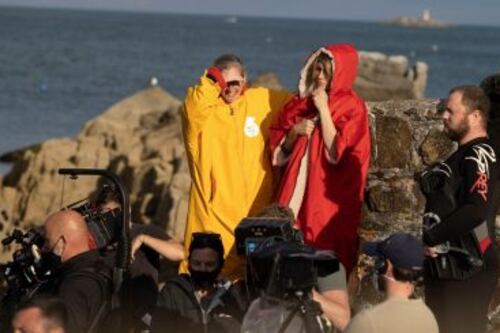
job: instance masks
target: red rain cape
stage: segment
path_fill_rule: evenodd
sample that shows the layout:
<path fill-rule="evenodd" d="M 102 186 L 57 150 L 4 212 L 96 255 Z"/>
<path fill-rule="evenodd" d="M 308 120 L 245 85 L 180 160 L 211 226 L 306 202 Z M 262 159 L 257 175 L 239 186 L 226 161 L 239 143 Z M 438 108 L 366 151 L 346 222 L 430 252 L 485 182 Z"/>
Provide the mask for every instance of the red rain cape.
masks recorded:
<path fill-rule="evenodd" d="M 295 191 L 302 158 L 307 154 L 305 161 L 308 165 L 305 183 L 305 190 L 297 217 L 297 224 L 304 233 L 306 243 L 317 248 L 334 250 L 349 274 L 355 263 L 358 247 L 357 229 L 361 219 L 361 210 L 370 157 L 370 139 L 367 110 L 364 102 L 351 88 L 357 74 L 358 56 L 354 46 L 342 44 L 324 47 L 313 53 L 305 63 L 299 83 L 299 93 L 283 109 L 276 124 L 271 127 L 269 140 L 272 156 L 290 129 L 304 118 L 311 119 L 319 115 L 310 96 L 306 96 L 305 81 L 307 70 L 315 58 L 322 52 L 331 56 L 334 71 L 328 94 L 332 119 L 337 132 L 335 142 L 337 154 L 336 161 L 332 162 L 325 147 L 322 137 L 320 125 L 316 126 L 310 137 L 299 136 L 283 172 L 277 200 L 281 204 L 288 205 Z"/>

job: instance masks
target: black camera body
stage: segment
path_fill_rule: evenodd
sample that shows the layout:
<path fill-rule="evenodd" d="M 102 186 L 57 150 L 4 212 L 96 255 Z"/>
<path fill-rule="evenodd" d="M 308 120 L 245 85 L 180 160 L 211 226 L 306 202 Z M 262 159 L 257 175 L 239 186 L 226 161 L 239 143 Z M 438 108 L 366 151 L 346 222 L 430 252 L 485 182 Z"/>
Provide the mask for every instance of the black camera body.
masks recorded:
<path fill-rule="evenodd" d="M 297 235 L 300 231 L 294 229 L 287 218 L 250 217 L 242 220 L 235 230 L 237 254 L 241 256 L 250 254 L 257 250 L 262 243 L 263 242 L 270 237 L 276 236 L 289 241 L 299 240 Z"/>
<path fill-rule="evenodd" d="M 310 292 L 317 282 L 317 278 L 331 274 L 339 270 L 339 262 L 335 255 L 332 251 L 320 251 L 304 244 L 301 232 L 294 229 L 288 219 L 262 217 L 244 218 L 235 230 L 237 251 L 238 255 L 247 255 L 247 283 L 255 290 L 260 290 L 271 296 L 283 299 L 296 296 L 298 291 L 304 295 Z"/>
<path fill-rule="evenodd" d="M 104 212 L 97 206 L 88 201 L 87 201 L 80 205 L 70 208 L 81 214 L 84 218 L 87 224 L 88 228 L 94 239 L 98 249 L 102 249 L 117 242 L 120 229 L 121 208 L 117 208 Z"/>
<path fill-rule="evenodd" d="M 0 273 L 6 280 L 10 288 L 22 290 L 27 290 L 34 285 L 40 282 L 47 280 L 51 274 L 51 269 L 44 260 L 41 250 L 44 244 L 44 238 L 41 232 L 36 229 L 31 229 L 24 233 L 18 229 L 14 229 L 11 235 L 2 240 L 2 245 L 7 246 L 14 242 L 15 243 L 21 245 L 21 248 L 15 251 L 12 256 L 13 260 L 5 264 L 0 265 Z"/>

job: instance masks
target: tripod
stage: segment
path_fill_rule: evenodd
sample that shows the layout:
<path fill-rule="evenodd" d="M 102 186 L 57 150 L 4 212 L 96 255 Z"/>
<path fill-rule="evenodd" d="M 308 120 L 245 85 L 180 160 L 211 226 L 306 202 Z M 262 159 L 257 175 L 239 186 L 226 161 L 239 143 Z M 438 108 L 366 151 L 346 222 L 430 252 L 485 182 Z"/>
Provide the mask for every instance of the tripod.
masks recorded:
<path fill-rule="evenodd" d="M 328 326 L 322 316 L 322 311 L 320 305 L 309 296 L 311 292 L 305 292 L 301 290 L 298 290 L 294 292 L 291 302 L 292 305 L 291 310 L 287 317 L 283 322 L 278 332 L 281 333 L 285 333 L 287 329 L 294 319 L 298 316 L 302 319 L 306 333 L 328 333 L 332 331 L 330 326 Z"/>

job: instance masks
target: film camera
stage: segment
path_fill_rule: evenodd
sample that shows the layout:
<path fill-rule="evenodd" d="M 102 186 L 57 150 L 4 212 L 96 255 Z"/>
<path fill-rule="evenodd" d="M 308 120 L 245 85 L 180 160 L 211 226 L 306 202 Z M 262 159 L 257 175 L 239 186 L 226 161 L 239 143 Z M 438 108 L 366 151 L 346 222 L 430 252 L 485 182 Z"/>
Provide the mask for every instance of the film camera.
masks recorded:
<path fill-rule="evenodd" d="M 293 228 L 288 219 L 274 218 L 244 218 L 235 231 L 238 255 L 247 255 L 247 281 L 255 289 L 262 290 L 271 296 L 284 299 L 295 296 L 298 291 L 306 295 L 317 282 L 317 276 L 323 276 L 339 271 L 339 262 L 333 252 L 317 250 L 309 246 L 303 244 L 301 232 Z"/>
<path fill-rule="evenodd" d="M 27 290 L 32 286 L 49 278 L 51 274 L 51 266 L 49 262 L 43 258 L 42 248 L 44 243 L 44 239 L 42 233 L 36 229 L 31 229 L 24 233 L 20 229 L 15 229 L 11 234 L 2 240 L 2 245 L 6 246 L 15 243 L 22 246 L 12 254 L 13 261 L 0 265 L 0 272 L 7 282 L 9 287 L 15 289 L 23 291 Z"/>
<path fill-rule="evenodd" d="M 101 207 L 106 203 L 109 198 L 113 198 L 117 195 L 114 186 L 109 185 L 105 185 L 98 194 L 95 200 L 83 200 L 69 206 L 67 208 L 77 211 L 83 216 L 92 235 L 95 241 L 97 249 L 101 249 L 117 242 L 121 226 L 120 224 L 121 218 L 121 207 L 117 207 L 108 210 Z"/>
<path fill-rule="evenodd" d="M 293 229 L 289 219 L 267 218 L 245 218 L 235 230 L 237 249 L 238 254 L 245 254 L 247 258 L 247 274 L 246 281 L 253 301 L 243 320 L 242 331 L 263 332 L 295 332 L 324 333 L 329 331 L 322 314 L 321 306 L 311 298 L 312 289 L 317 283 L 317 278 L 331 274 L 339 270 L 339 262 L 332 251 L 320 251 L 304 244 L 300 231 Z M 256 292 L 260 292 L 260 297 Z"/>

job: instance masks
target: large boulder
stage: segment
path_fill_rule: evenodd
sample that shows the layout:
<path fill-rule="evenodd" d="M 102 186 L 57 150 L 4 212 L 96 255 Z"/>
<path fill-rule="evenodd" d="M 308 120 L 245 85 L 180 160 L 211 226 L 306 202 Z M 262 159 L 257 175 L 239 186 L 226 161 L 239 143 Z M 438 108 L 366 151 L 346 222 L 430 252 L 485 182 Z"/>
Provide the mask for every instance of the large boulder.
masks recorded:
<path fill-rule="evenodd" d="M 428 67 L 426 63 L 422 62 L 418 62 L 411 67 L 406 56 L 388 56 L 384 54 L 376 52 L 367 52 L 361 51 L 359 54 L 359 62 L 358 75 L 354 84 L 355 91 L 363 98 L 368 101 L 382 101 L 394 99 L 400 100 L 409 99 L 422 99 L 425 94 Z"/>
<path fill-rule="evenodd" d="M 118 174 L 123 180 L 130 192 L 134 221 L 141 223 L 156 223 L 164 226 L 168 226 L 169 216 L 174 215 L 171 208 L 176 207 L 182 210 L 182 205 L 177 202 L 168 204 L 159 198 L 169 195 L 169 188 L 174 179 L 173 200 L 187 200 L 177 193 L 181 187 L 186 193 L 190 183 L 187 168 L 178 168 L 179 162 L 184 156 L 184 149 L 178 115 L 181 102 L 160 88 L 156 87 L 142 91 L 115 104 L 102 114 L 86 123 L 76 138 L 53 139 L 26 149 L 7 154 L 2 158 L 15 161 L 12 170 L 4 177 L 0 191 L 1 202 L 0 213 L 4 212 L 5 220 L 0 222 L 5 228 L 0 227 L 0 236 L 11 229 L 6 226 L 19 225 L 26 228 L 43 223 L 47 215 L 95 192 L 100 180 L 94 177 L 80 176 L 77 181 L 58 175 L 57 170 L 61 168 L 95 168 L 108 169 Z M 168 229 L 179 230 L 174 236 L 181 237 L 183 230 L 172 222 Z M 184 173 L 184 177 L 175 177 L 177 173 Z M 183 224 L 184 218 L 180 215 L 178 219 Z"/>

